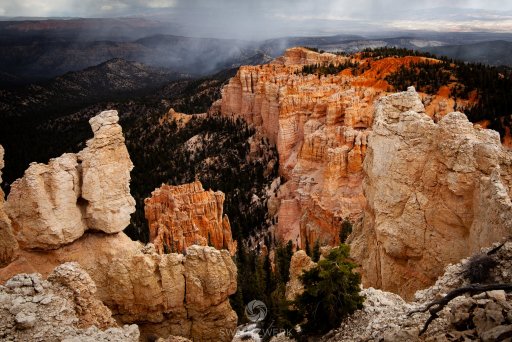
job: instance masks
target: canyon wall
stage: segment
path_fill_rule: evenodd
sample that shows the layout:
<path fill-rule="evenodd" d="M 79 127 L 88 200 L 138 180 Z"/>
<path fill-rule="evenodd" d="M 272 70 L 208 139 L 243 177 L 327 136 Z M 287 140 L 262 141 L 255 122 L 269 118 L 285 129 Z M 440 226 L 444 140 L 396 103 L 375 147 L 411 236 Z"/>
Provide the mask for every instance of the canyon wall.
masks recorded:
<path fill-rule="evenodd" d="M 223 207 L 225 196 L 221 191 L 204 190 L 200 182 L 196 181 L 192 183 L 176 186 L 164 185 L 152 192 L 152 197 L 145 199 L 145 215 L 148 222 L 150 233 L 150 239 L 159 253 L 184 251 L 190 245 L 214 246 L 218 249 L 227 249 L 233 256 L 236 250 L 236 243 L 232 240 L 230 224 L 227 216 L 223 214 Z"/>
<path fill-rule="evenodd" d="M 273 199 L 269 206 L 278 213 L 277 236 L 285 241 L 292 240 L 295 244 L 304 248 L 306 237 L 312 246 L 317 239 L 323 244 L 338 244 L 338 235 L 343 219 L 349 218 L 353 220 L 361 215 L 365 201 L 362 188 L 362 164 L 367 150 L 367 137 L 373 123 L 374 101 L 386 92 L 390 85 L 383 79 L 401 66 L 424 59 L 420 57 L 387 58 L 367 61 L 360 58 L 340 56 L 328 53 L 321 54 L 304 48 L 293 48 L 286 51 L 284 55 L 268 64 L 256 66 L 242 66 L 238 72 L 222 90 L 222 98 L 213 105 L 210 111 L 243 118 L 276 145 L 279 155 L 280 173 L 286 181 L 281 187 L 277 198 Z M 330 75 L 302 74 L 302 69 L 305 65 L 331 63 L 337 66 L 347 62 L 362 66 L 360 70 L 351 70 L 358 67 L 348 68 L 336 74 Z M 453 103 L 446 96 L 429 96 L 428 112 L 442 115 L 453 108 Z"/>
<path fill-rule="evenodd" d="M 363 283 L 366 287 L 372 286 L 397 293 L 406 298 L 410 298 L 416 290 L 432 285 L 447 264 L 455 262 L 500 239 L 512 236 L 512 153 L 501 146 L 498 132 L 476 127 L 462 113 L 454 112 L 445 115 L 437 124 L 427 115 L 419 96 L 411 86 L 408 91 L 383 97 L 376 104 L 373 130 L 370 134 L 364 167 L 364 191 L 367 201 L 364 212 L 363 223 L 354 231 L 351 242 L 352 254 L 362 265 Z"/>
<path fill-rule="evenodd" d="M 201 246 L 189 246 L 184 254 L 158 254 L 152 244 L 145 246 L 128 238 L 122 231 L 128 224 L 136 205 L 129 191 L 130 171 L 133 166 L 125 146 L 116 111 L 106 111 L 89 120 L 95 136 L 87 142 L 87 147 L 77 154 L 65 154 L 45 164 L 32 164 L 23 177 L 12 184 L 11 191 L 5 204 L 5 210 L 9 217 L 6 227 L 0 226 L 2 236 L 6 230 L 20 245 L 13 251 L 2 240 L 0 254 L 5 262 L 5 255 L 15 259 L 0 270 L 0 282 L 4 282 L 16 274 L 37 272 L 47 277 L 56 266 L 68 262 L 76 262 L 86 271 L 97 286 L 97 296 L 111 311 L 116 320 L 123 323 L 137 323 L 143 335 L 153 334 L 160 336 L 179 335 L 202 341 L 229 341 L 231 337 L 228 332 L 236 327 L 237 316 L 230 306 L 228 297 L 236 291 L 236 269 L 229 252 Z M 0 224 L 2 219 L 2 209 L 0 205 Z"/>

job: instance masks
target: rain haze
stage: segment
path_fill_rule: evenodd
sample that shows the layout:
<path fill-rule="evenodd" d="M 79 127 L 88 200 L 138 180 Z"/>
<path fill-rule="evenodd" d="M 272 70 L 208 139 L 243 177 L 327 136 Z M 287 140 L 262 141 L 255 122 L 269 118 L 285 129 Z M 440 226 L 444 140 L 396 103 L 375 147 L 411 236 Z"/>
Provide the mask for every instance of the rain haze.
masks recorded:
<path fill-rule="evenodd" d="M 415 30 L 428 31 L 463 32 L 512 32 L 512 3 L 501 1 L 452 1 L 448 8 L 445 1 L 414 2 L 402 0 L 386 1 L 363 0 L 358 2 L 345 0 L 338 1 L 326 0 L 311 1 L 303 0 L 296 1 L 288 0 L 275 1 L 267 0 L 254 1 L 226 0 L 152 0 L 148 1 L 134 0 L 56 0 L 52 1 L 30 0 L 0 0 L 0 15 L 5 18 L 30 17 L 104 18 L 123 17 L 143 17 L 161 22 L 176 25 L 179 34 L 196 37 L 232 38 L 254 40 L 287 36 L 314 35 L 328 35 L 342 33 L 352 33 L 365 34 Z"/>

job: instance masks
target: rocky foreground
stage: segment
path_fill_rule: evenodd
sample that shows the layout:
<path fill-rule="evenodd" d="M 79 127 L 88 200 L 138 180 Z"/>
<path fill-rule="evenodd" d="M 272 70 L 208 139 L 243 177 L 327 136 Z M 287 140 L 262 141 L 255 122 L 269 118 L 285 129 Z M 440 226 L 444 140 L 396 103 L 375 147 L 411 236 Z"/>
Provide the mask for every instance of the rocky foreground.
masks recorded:
<path fill-rule="evenodd" d="M 69 290 L 74 291 L 91 286 L 90 294 L 79 292 L 77 301 L 81 302 L 80 295 L 94 296 L 108 307 L 110 313 L 104 315 L 111 326 L 116 327 L 115 320 L 124 324 L 135 324 L 139 326 L 118 332 L 136 340 L 140 330 L 142 336 L 156 335 L 162 337 L 178 335 L 204 341 L 219 341 L 231 339 L 224 329 L 235 330 L 237 318 L 227 298 L 236 291 L 236 268 L 228 251 L 220 251 L 210 247 L 189 246 L 183 254 L 158 254 L 152 244 L 145 246 L 128 238 L 122 231 L 129 223 L 130 215 L 135 209 L 135 203 L 130 194 L 129 186 L 131 165 L 116 111 L 106 111 L 89 120 L 95 136 L 87 142 L 87 147 L 77 154 L 69 154 L 50 160 L 49 164 L 32 164 L 23 177 L 14 183 L 6 202 L 0 196 L 0 225 L 2 268 L 0 272 L 0 283 L 6 282 L 2 303 L 11 316 L 5 320 L 16 322 L 6 326 L 5 338 L 24 339 L 39 332 L 38 322 L 48 329 L 38 295 L 52 295 L 52 290 L 46 290 L 44 278 L 54 279 L 55 268 L 64 263 L 77 262 L 81 267 L 85 284 L 70 283 Z M 55 332 L 55 340 L 86 334 L 64 324 L 61 332 Z M 63 318 L 76 327 L 75 311 L 80 323 L 80 314 L 85 309 L 68 304 L 69 315 Z M 38 297 L 18 299 L 18 293 Z M 48 319 L 51 323 L 60 327 L 59 319 Z M 11 308 L 20 306 L 28 310 L 18 316 L 22 310 Z M 34 326 L 26 328 L 25 320 L 31 321 Z M 89 326 L 107 327 L 93 322 Z M 102 339 L 102 332 L 92 338 Z M 38 331 L 21 331 L 32 327 Z M 18 324 L 15 317 L 20 318 L 22 323 Z M 17 275 L 36 273 L 43 275 Z"/>
<path fill-rule="evenodd" d="M 441 298 L 454 289 L 470 285 L 465 274 L 473 259 L 467 258 L 457 264 L 448 266 L 443 276 L 439 278 L 434 286 L 416 293 L 414 301 L 406 302 L 399 295 L 371 288 L 361 291 L 366 297 L 363 309 L 358 311 L 341 325 L 339 329 L 330 332 L 321 340 L 330 342 L 345 341 L 384 341 L 388 342 L 429 341 L 472 341 L 477 340 L 486 342 L 497 341 L 508 341 L 512 336 L 512 293 L 501 290 L 484 292 L 473 295 L 462 295 L 449 302 L 445 308 L 438 313 L 439 317 L 428 327 L 425 333 L 419 336 L 421 330 L 430 315 L 429 313 L 417 313 L 410 315 L 413 311 L 424 308 L 431 301 Z M 496 265 L 490 269 L 489 276 L 485 281 L 506 284 L 512 284 L 512 242 L 507 242 L 496 252 L 491 255 L 491 259 L 495 261 Z M 491 248 L 482 250 L 483 254 L 490 252 Z M 492 247 L 499 247 L 498 243 Z"/>

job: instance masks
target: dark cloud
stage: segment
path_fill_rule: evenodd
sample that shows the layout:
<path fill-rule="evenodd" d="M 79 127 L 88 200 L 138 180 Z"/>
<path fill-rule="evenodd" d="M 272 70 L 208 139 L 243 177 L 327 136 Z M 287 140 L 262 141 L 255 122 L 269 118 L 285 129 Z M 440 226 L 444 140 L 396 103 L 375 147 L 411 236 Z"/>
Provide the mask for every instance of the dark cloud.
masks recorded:
<path fill-rule="evenodd" d="M 48 17 L 52 16 L 81 17 L 148 16 L 182 25 L 185 32 L 198 36 L 221 36 L 250 39 L 291 34 L 316 34 L 357 31 L 361 32 L 379 29 L 426 29 L 425 25 L 432 29 L 469 30 L 485 30 L 512 31 L 512 2 L 499 0 L 452 0 L 449 8 L 438 8 L 446 5 L 446 1 L 434 0 L 420 2 L 407 0 L 378 1 L 374 0 L 225 0 L 48 0 L 0 0 L 0 16 L 27 16 Z"/>

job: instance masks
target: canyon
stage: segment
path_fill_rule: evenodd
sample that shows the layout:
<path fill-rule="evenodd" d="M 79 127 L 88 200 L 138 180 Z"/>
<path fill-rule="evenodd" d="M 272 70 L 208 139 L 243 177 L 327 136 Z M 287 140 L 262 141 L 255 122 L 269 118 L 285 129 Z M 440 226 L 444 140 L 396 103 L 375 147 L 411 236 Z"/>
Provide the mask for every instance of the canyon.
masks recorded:
<path fill-rule="evenodd" d="M 229 117 L 240 117 L 259 129 L 260 133 L 276 145 L 279 156 L 280 174 L 286 181 L 280 188 L 278 195 L 270 204 L 272 214 L 278 217 L 274 235 L 285 241 L 292 240 L 297 247 L 304 248 L 307 239 L 313 245 L 317 239 L 323 244 L 335 245 L 339 242 L 338 234 L 344 219 L 354 220 L 361 215 L 365 202 L 362 185 L 363 181 L 363 161 L 367 151 L 368 137 L 373 121 L 374 101 L 386 93 L 391 86 L 383 79 L 401 66 L 430 59 L 414 56 L 399 58 L 368 59 L 314 52 L 306 48 L 290 48 L 284 55 L 265 65 L 243 66 L 222 90 L 222 98 L 213 105 L 210 111 Z M 441 117 L 454 109 L 455 103 L 447 94 L 447 89 L 441 89 L 437 95 L 421 94 L 426 106 L 426 112 L 432 116 Z M 328 75 L 303 74 L 303 67 L 311 65 L 325 65 L 331 63 L 336 66 L 351 62 L 355 67 L 345 69 L 336 74 Z"/>
<path fill-rule="evenodd" d="M 279 154 L 280 176 L 284 179 L 275 198 L 269 198 L 269 210 L 278 223 L 273 227 L 276 238 L 285 241 L 291 240 L 298 249 L 319 240 L 321 245 L 337 245 L 343 220 L 348 219 L 357 226 L 349 241 L 354 259 L 361 265 L 364 286 L 372 286 L 397 293 L 405 298 L 411 298 L 415 291 L 433 284 L 446 265 L 453 263 L 494 242 L 512 236 L 511 215 L 512 153 L 501 144 L 499 134 L 469 122 L 465 115 L 453 110 L 471 105 L 474 97 L 463 100 L 451 97 L 456 82 L 440 87 L 435 95 L 418 92 L 413 88 L 399 94 L 386 96 L 390 87 L 385 77 L 405 65 L 421 62 L 436 64 L 438 60 L 416 56 L 402 57 L 366 58 L 362 54 L 347 56 L 316 52 L 306 48 L 291 48 L 281 57 L 266 65 L 241 67 L 236 75 L 222 90 L 222 98 L 213 105 L 211 110 L 225 116 L 241 117 L 256 127 L 259 133 L 276 145 Z M 333 74 L 308 73 L 303 70 L 329 64 L 348 66 Z"/>
<path fill-rule="evenodd" d="M 94 136 L 78 154 L 68 153 L 52 160 L 47 164 L 32 164 L 22 178 L 13 183 L 7 201 L 0 206 L 1 234 L 10 238 L 2 241 L 2 263 L 7 265 L 0 270 L 0 283 L 8 282 L 10 278 L 23 273 L 37 273 L 51 280 L 55 268 L 64 263 L 77 262 L 97 288 L 95 295 L 111 312 L 113 319 L 124 324 L 138 324 L 142 337 L 178 335 L 204 341 L 230 341 L 229 329 L 235 330 L 237 318 L 227 298 L 236 291 L 237 270 L 228 251 L 205 246 L 190 246 L 181 254 L 158 254 L 154 245 L 133 241 L 122 232 L 135 209 L 135 202 L 130 194 L 130 171 L 133 166 L 127 151 L 117 111 L 105 111 L 89 120 Z M 73 329 L 69 336 L 76 334 Z M 13 334 L 22 333 L 16 330 Z"/>

